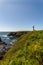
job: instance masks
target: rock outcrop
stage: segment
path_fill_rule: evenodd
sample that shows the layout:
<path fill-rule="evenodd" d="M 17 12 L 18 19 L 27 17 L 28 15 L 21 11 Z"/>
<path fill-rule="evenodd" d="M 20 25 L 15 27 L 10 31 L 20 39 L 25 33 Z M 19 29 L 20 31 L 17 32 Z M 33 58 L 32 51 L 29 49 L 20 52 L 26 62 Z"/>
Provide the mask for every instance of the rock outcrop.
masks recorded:
<path fill-rule="evenodd" d="M 19 32 L 12 32 L 7 35 L 12 39 L 13 38 L 18 38 L 22 35 L 27 33 L 27 31 L 25 32 L 26 31 L 22 32 L 23 31 Z"/>

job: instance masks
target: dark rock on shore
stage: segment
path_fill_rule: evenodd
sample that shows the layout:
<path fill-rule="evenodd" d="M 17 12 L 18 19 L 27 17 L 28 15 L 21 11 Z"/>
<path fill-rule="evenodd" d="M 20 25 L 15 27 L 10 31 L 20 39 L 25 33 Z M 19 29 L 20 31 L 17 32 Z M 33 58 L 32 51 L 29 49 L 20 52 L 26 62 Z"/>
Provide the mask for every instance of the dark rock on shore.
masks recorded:
<path fill-rule="evenodd" d="M 18 38 L 22 35 L 28 33 L 26 32 L 22 31 L 24 32 L 20 31 L 22 32 L 12 32 L 7 35 L 12 39 L 14 38 Z"/>
<path fill-rule="evenodd" d="M 0 61 L 2 59 L 4 55 L 11 47 L 10 43 L 9 45 L 2 41 L 0 37 Z"/>

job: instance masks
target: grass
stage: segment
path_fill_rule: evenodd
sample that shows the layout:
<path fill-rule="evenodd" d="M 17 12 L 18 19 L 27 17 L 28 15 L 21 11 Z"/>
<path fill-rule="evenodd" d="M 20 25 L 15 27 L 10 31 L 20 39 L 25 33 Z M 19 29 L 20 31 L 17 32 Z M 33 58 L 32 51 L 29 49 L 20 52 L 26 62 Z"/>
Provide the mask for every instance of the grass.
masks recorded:
<path fill-rule="evenodd" d="M 3 60 L 2 60 L 0 65 L 43 65 L 43 31 L 32 31 L 28 32 L 28 33 L 21 36 L 15 44 L 5 55 Z"/>

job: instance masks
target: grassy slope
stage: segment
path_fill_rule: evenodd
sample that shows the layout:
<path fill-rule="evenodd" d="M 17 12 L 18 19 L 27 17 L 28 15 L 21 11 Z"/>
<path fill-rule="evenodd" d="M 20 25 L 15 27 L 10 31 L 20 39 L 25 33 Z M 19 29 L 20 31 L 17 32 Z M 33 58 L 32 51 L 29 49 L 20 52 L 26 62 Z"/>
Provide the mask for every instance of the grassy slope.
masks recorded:
<path fill-rule="evenodd" d="M 1 64 L 2 65 L 43 65 L 43 31 L 34 31 L 32 32 L 28 32 L 28 33 L 21 36 L 16 43 L 12 48 L 12 49 L 9 50 L 6 54 Z"/>

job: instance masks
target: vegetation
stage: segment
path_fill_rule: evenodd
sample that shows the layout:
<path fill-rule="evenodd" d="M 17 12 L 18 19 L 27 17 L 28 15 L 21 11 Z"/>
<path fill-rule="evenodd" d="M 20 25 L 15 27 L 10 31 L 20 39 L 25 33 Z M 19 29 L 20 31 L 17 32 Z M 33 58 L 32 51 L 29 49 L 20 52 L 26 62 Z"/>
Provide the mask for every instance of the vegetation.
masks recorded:
<path fill-rule="evenodd" d="M 4 58 L 0 63 L 0 65 L 43 65 L 43 31 L 31 31 L 33 32 L 29 32 L 26 34 L 22 35 L 11 49 L 6 53 Z"/>

